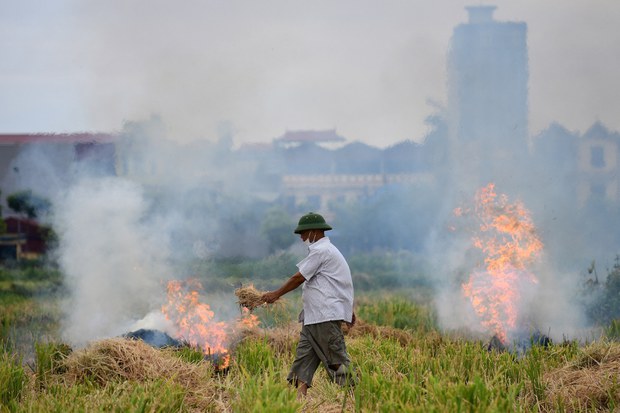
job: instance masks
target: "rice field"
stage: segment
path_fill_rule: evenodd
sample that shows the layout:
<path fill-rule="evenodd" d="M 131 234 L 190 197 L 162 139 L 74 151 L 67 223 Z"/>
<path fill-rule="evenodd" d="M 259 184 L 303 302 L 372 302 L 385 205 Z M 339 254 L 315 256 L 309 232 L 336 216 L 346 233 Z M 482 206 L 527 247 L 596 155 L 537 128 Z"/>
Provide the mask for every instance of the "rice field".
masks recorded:
<path fill-rule="evenodd" d="M 347 345 L 353 363 L 356 385 L 344 389 L 330 382 L 325 372 L 319 370 L 306 398 L 298 399 L 296 390 L 287 384 L 286 376 L 292 361 L 300 327 L 282 307 L 276 317 L 269 309 L 259 308 L 255 311 L 268 327 L 249 329 L 241 333 L 231 348 L 231 363 L 228 369 L 220 369 L 194 349 L 156 349 L 140 341 L 115 338 L 93 342 L 88 347 L 75 350 L 54 339 L 54 323 L 45 323 L 44 316 L 54 318 L 49 302 L 25 298 L 1 301 L 0 364 L 0 412 L 384 412 L 550 412 L 615 411 L 620 404 L 620 344 L 604 337 L 589 343 L 564 342 L 532 347 L 524 355 L 487 349 L 489 337 L 472 338 L 461 332 L 440 332 L 436 328 L 432 311 L 424 305 L 412 302 L 402 295 L 359 296 L 356 308 L 358 323 L 346 332 Z M 17 340 L 31 325 L 38 333 Z M 24 341 L 31 341 L 31 347 L 22 347 Z"/>

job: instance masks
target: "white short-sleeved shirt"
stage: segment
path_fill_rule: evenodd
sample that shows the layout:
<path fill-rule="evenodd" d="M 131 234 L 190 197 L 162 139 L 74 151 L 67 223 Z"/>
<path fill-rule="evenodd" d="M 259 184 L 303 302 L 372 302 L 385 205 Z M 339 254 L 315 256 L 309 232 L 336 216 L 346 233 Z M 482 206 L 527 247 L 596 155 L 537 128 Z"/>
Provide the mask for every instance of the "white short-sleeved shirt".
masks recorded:
<path fill-rule="evenodd" d="M 302 287 L 302 295 L 304 315 L 304 324 L 309 325 L 329 321 L 342 320 L 350 323 L 352 319 L 354 293 L 350 269 L 345 259 L 338 249 L 332 244 L 328 237 L 324 237 L 309 246 L 309 255 L 296 265 L 305 280 Z"/>

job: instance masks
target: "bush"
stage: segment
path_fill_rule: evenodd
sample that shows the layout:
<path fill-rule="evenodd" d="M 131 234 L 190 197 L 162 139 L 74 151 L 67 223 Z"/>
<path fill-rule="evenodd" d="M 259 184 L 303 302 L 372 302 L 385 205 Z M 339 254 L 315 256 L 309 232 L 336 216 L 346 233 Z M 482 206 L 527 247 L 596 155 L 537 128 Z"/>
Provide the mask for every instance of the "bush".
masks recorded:
<path fill-rule="evenodd" d="M 616 256 L 614 265 L 608 273 L 606 280 L 602 284 L 597 281 L 593 282 L 590 279 L 587 284 L 587 291 L 592 299 L 587 305 L 587 312 L 592 321 L 600 325 L 608 325 L 614 320 L 620 319 L 620 256 Z"/>
<path fill-rule="evenodd" d="M 426 264 L 413 253 L 404 250 L 397 252 L 390 252 L 367 254 L 362 254 L 351 256 L 348 260 L 351 270 L 356 290 L 363 291 L 368 291 L 380 289 L 396 289 L 412 287 L 418 287 L 429 288 L 430 284 L 423 274 L 426 269 Z"/>

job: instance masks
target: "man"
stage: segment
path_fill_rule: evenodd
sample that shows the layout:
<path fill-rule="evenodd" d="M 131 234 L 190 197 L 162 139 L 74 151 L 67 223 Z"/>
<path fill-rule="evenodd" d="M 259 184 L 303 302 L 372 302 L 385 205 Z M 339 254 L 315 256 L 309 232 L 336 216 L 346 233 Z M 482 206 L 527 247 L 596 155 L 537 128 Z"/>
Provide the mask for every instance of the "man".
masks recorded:
<path fill-rule="evenodd" d="M 308 256 L 297 264 L 299 271 L 295 274 L 277 290 L 263 294 L 262 299 L 268 303 L 273 303 L 283 295 L 302 285 L 302 293 L 303 309 L 300 315 L 300 320 L 303 324 L 295 359 L 287 380 L 298 388 L 298 393 L 305 396 L 320 362 L 324 364 L 330 378 L 340 385 L 346 385 L 350 377 L 349 361 L 341 325 L 343 321 L 352 324 L 356 323 L 353 311 L 353 303 L 354 293 L 350 269 L 344 257 L 325 235 L 325 231 L 332 229 L 321 215 L 311 212 L 301 217 L 294 233 L 299 234 L 302 241 L 308 245 Z"/>

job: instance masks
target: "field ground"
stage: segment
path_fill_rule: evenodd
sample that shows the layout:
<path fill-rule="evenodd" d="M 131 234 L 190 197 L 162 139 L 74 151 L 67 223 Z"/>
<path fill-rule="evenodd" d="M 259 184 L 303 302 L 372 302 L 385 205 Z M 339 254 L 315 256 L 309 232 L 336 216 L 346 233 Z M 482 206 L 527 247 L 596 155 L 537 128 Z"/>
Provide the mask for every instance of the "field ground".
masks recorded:
<path fill-rule="evenodd" d="M 343 388 L 330 382 L 325 372 L 320 368 L 306 399 L 298 400 L 296 391 L 285 382 L 299 334 L 299 325 L 293 321 L 296 301 L 281 310 L 258 309 L 263 327 L 239 331 L 231 345 L 231 364 L 222 371 L 195 349 L 156 349 L 138 341 L 115 338 L 98 341 L 83 349 L 72 349 L 58 340 L 59 313 L 56 304 L 63 291 L 54 276 L 37 283 L 26 277 L 0 278 L 0 412 L 322 412 L 528 412 L 615 411 L 620 404 L 620 344 L 604 337 L 587 343 L 561 342 L 533 346 L 523 353 L 488 348 L 490 337 L 472 337 L 463 332 L 439 332 L 432 313 L 423 303 L 412 301 L 401 294 L 360 296 L 355 308 L 360 321 L 346 335 L 356 385 Z"/>

